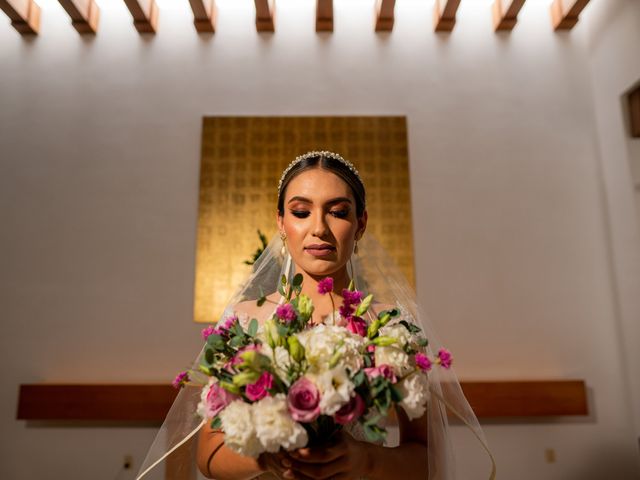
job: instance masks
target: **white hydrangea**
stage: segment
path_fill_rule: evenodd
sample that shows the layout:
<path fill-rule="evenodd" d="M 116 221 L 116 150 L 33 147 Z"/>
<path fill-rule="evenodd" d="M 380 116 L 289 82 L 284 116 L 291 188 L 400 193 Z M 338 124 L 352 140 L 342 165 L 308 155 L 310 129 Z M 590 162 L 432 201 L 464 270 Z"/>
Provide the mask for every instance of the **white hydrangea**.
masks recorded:
<path fill-rule="evenodd" d="M 305 355 L 310 365 L 311 371 L 321 372 L 327 369 L 336 352 L 340 352 L 340 357 L 336 365 L 347 368 L 354 373 L 363 367 L 362 353 L 364 346 L 364 338 L 351 332 L 343 327 L 331 325 L 318 325 L 311 329 L 304 330 L 296 335 L 298 339 L 305 349 Z"/>
<path fill-rule="evenodd" d="M 412 369 L 409 360 L 409 356 L 405 353 L 403 349 L 392 345 L 393 346 L 386 346 L 376 347 L 374 355 L 375 357 L 375 366 L 389 365 L 397 376 L 401 377 L 409 373 Z"/>
<path fill-rule="evenodd" d="M 427 375 L 421 372 L 415 372 L 404 379 L 398 384 L 398 388 L 403 397 L 400 404 L 407 414 L 410 420 L 420 418 L 425 412 L 427 403 L 430 397 L 429 384 Z"/>
<path fill-rule="evenodd" d="M 386 336 L 394 338 L 398 341 L 398 346 L 405 347 L 408 343 L 412 341 L 413 336 L 409 331 L 404 325 L 399 323 L 389 324 L 379 329 L 379 336 Z"/>
<path fill-rule="evenodd" d="M 273 350 L 269 345 L 265 343 L 261 345 L 261 353 L 268 357 L 273 363 L 276 373 L 281 380 L 289 387 L 288 374 L 288 370 L 292 363 L 292 360 L 287 349 L 281 346 L 277 346 Z"/>
<path fill-rule="evenodd" d="M 319 405 L 321 413 L 327 415 L 332 415 L 350 400 L 354 393 L 355 387 L 351 381 L 345 367 L 338 366 L 330 370 L 326 370 L 316 374 L 309 374 L 310 379 L 314 382 L 320 391 L 321 397 Z"/>
<path fill-rule="evenodd" d="M 308 438 L 306 430 L 298 423 L 294 421 L 289 413 L 285 394 L 279 394 L 273 397 L 265 397 L 252 405 L 253 420 L 255 427 L 255 432 L 263 450 L 272 453 L 276 452 L 282 447 L 287 450 L 291 450 L 304 447 L 307 444 Z"/>
<path fill-rule="evenodd" d="M 257 458 L 264 450 L 257 436 L 252 413 L 252 405 L 240 400 L 236 400 L 223 409 L 219 414 L 225 436 L 225 445 L 235 452 L 248 457 Z"/>

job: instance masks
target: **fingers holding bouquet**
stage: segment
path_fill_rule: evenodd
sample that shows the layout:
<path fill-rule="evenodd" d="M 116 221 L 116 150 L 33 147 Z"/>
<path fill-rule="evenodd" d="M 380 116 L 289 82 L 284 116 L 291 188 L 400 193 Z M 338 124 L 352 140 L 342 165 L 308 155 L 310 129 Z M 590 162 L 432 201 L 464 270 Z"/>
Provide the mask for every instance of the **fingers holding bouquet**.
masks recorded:
<path fill-rule="evenodd" d="M 334 436 L 335 441 L 327 445 L 299 449 L 287 453 L 291 463 L 291 475 L 284 478 L 326 480 L 342 480 L 365 477 L 368 472 L 368 468 L 370 464 L 369 445 L 354 439 L 348 434 L 341 431 Z"/>

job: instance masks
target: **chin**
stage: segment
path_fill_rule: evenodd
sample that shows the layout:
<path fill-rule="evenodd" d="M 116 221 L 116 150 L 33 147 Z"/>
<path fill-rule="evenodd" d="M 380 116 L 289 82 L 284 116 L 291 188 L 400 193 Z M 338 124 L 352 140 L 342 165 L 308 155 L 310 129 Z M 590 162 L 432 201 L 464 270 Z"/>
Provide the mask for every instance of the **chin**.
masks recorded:
<path fill-rule="evenodd" d="M 344 265 L 340 265 L 337 261 L 321 260 L 317 260 L 309 262 L 308 261 L 297 263 L 303 271 L 312 276 L 329 276 L 339 270 Z"/>

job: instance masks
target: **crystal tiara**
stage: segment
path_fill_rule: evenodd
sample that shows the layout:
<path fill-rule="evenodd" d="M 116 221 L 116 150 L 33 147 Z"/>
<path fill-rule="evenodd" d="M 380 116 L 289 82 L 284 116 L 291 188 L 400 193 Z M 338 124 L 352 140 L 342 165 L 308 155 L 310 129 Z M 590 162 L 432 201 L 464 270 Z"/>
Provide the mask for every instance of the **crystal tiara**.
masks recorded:
<path fill-rule="evenodd" d="M 306 159 L 320 156 L 334 159 L 345 165 L 358 179 L 362 183 L 363 183 L 358 171 L 352 163 L 345 159 L 340 155 L 336 153 L 328 151 L 311 151 L 299 156 L 286 167 L 281 176 L 278 186 L 278 194 L 280 194 L 284 179 L 290 170 L 297 164 Z"/>

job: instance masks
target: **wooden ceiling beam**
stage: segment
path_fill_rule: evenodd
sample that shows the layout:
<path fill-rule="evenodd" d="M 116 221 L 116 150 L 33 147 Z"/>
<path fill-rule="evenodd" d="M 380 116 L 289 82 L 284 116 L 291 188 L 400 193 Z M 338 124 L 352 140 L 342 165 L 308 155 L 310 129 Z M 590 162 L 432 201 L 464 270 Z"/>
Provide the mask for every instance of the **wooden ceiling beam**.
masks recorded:
<path fill-rule="evenodd" d="M 215 4 L 215 0 L 189 0 L 194 16 L 194 26 L 199 33 L 214 33 L 217 14 L 217 8 Z"/>
<path fill-rule="evenodd" d="M 589 0 L 554 0 L 550 7 L 551 15 L 551 20 L 554 31 L 563 30 L 569 30 L 573 28 L 578 21 L 579 15 L 589 2 Z"/>
<path fill-rule="evenodd" d="M 134 26 L 139 33 L 151 33 L 155 34 L 157 30 L 157 26 L 159 10 L 155 0 L 124 0 L 124 1 L 132 16 L 134 21 Z"/>
<path fill-rule="evenodd" d="M 275 32 L 274 24 L 275 0 L 255 0 L 256 14 L 256 28 L 258 32 Z"/>
<path fill-rule="evenodd" d="M 525 2 L 525 0 L 494 0 L 492 7 L 493 26 L 495 31 L 511 31 L 515 26 L 517 22 L 517 16 Z"/>
<path fill-rule="evenodd" d="M 39 33 L 41 8 L 32 0 L 0 0 L 0 7 L 11 20 L 11 26 L 17 30 L 22 35 L 36 35 Z"/>
<path fill-rule="evenodd" d="M 91 34 L 95 35 L 97 32 L 99 16 L 100 10 L 95 0 L 59 0 L 59 2 L 71 18 L 73 26 L 79 34 Z"/>
<path fill-rule="evenodd" d="M 433 11 L 433 16 L 434 30 L 437 32 L 451 32 L 455 26 L 456 20 L 456 13 L 460 3 L 460 0 L 435 0 L 435 3 Z"/>
<path fill-rule="evenodd" d="M 316 7 L 316 32 L 333 32 L 333 0 L 317 0 Z"/>
<path fill-rule="evenodd" d="M 392 31 L 394 24 L 394 16 L 395 0 L 377 0 L 375 6 L 375 32 L 388 31 Z"/>

